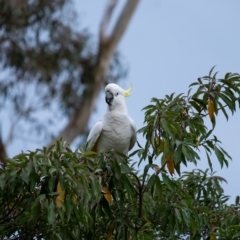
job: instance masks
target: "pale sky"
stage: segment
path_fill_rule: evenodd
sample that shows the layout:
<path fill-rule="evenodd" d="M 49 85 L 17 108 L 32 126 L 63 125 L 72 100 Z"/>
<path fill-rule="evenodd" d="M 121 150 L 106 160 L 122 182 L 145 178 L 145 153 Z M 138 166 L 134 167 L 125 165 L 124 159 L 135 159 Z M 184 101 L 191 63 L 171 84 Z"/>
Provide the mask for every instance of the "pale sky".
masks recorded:
<path fill-rule="evenodd" d="M 206 75 L 213 66 L 217 65 L 215 69 L 219 72 L 218 77 L 222 78 L 226 72 L 240 72 L 240 0 L 234 0 L 229 1 L 223 0 L 181 0 L 141 0 L 127 30 L 118 47 L 125 60 L 129 70 L 128 75 L 120 87 L 128 88 L 131 82 L 133 85 L 132 96 L 126 100 L 130 116 L 134 119 L 138 128 L 143 127 L 143 113 L 141 109 L 150 103 L 151 97 L 163 98 L 165 94 L 187 92 L 189 85 L 199 77 Z M 240 129 L 239 125 L 240 119 L 240 111 L 227 121 L 221 114 L 217 119 L 217 126 L 215 134 L 222 142 L 222 147 L 232 156 L 233 160 L 228 168 L 221 169 L 215 157 L 213 157 L 213 167 L 217 173 L 228 181 L 228 185 L 224 184 L 225 194 L 232 196 L 231 202 L 233 202 L 236 195 L 240 195 L 238 188 L 240 181 L 239 171 L 240 167 Z M 108 0 L 75 0 L 76 9 L 80 14 L 80 28 L 87 27 L 97 41 L 99 26 Z M 15 141 L 8 149 L 9 153 L 17 153 L 23 150 L 32 150 L 43 147 L 36 144 L 20 143 Z M 102 96 L 98 102 L 98 111 L 89 122 L 93 124 L 104 115 L 106 104 Z M 189 164 L 187 170 L 191 171 L 194 167 L 205 170 L 208 166 L 204 151 L 201 160 L 196 167 Z M 139 143 L 144 143 L 142 137 L 138 136 Z M 160 164 L 160 160 L 156 160 L 156 164 Z M 126 2 L 122 0 L 121 4 Z"/>
<path fill-rule="evenodd" d="M 218 77 L 222 79 L 227 72 L 240 72 L 240 1 L 236 0 L 229 1 L 223 0 L 186 0 L 182 1 L 176 0 L 142 0 L 139 5 L 118 48 L 126 60 L 129 67 L 129 74 L 121 87 L 128 88 L 131 82 L 133 86 L 132 96 L 126 100 L 130 115 L 135 121 L 139 129 L 143 124 L 143 113 L 141 109 L 149 103 L 152 97 L 163 98 L 165 94 L 187 92 L 189 84 L 199 77 L 206 75 L 213 66 L 217 65 L 215 69 L 219 72 Z M 240 194 L 239 186 L 240 182 L 240 176 L 239 172 L 240 166 L 240 110 L 234 116 L 230 116 L 228 123 L 223 115 L 218 116 L 215 134 L 222 142 L 222 146 L 233 158 L 228 167 L 221 170 L 217 159 L 213 157 L 213 167 L 217 174 L 225 178 L 229 183 L 224 185 L 225 194 L 232 196 L 231 202 L 235 201 L 235 196 Z M 108 0 L 75 0 L 81 16 L 81 26 L 86 26 L 97 39 L 100 22 Z M 209 167 L 203 151 L 201 160 L 196 167 L 190 164 L 186 170 L 197 168 L 205 169 Z M 98 103 L 100 107 L 97 115 L 91 120 L 92 124 L 104 114 L 106 106 L 103 98 Z M 140 143 L 145 141 L 138 136 Z"/>

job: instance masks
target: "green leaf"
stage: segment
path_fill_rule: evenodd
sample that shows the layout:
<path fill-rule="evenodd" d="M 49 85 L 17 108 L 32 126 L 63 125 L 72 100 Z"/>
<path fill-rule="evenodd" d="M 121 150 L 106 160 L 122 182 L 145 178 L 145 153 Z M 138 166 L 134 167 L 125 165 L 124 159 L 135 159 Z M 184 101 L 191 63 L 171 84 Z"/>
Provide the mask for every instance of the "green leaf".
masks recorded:
<path fill-rule="evenodd" d="M 165 132 L 166 131 L 170 136 L 174 136 L 174 131 L 172 127 L 172 125 L 170 125 L 168 120 L 167 119 L 163 119 L 162 117 L 161 122 L 161 124 Z"/>
<path fill-rule="evenodd" d="M 199 104 L 198 104 L 194 101 L 189 101 L 189 103 L 190 103 L 193 108 L 194 106 L 194 108 L 198 113 L 200 110 L 199 106 L 200 108 Z"/>
<path fill-rule="evenodd" d="M 229 97 L 227 96 L 222 93 L 220 93 L 219 96 L 226 104 L 231 111 L 233 113 L 235 110 L 235 101 L 234 103 L 231 99 L 227 98 Z"/>
<path fill-rule="evenodd" d="M 55 213 L 55 205 L 53 201 L 51 201 L 48 207 L 48 222 L 49 224 L 53 224 L 54 223 L 56 214 Z"/>
<path fill-rule="evenodd" d="M 50 192 L 54 191 L 54 190 L 56 186 L 56 177 L 51 177 L 48 182 L 48 187 Z"/>
<path fill-rule="evenodd" d="M 35 189 L 37 183 L 39 182 L 40 178 L 38 174 L 34 171 L 32 171 L 29 176 L 30 186 L 30 188 L 31 192 L 34 188 Z"/>
<path fill-rule="evenodd" d="M 4 190 L 6 181 L 6 175 L 3 173 L 1 173 L 0 176 L 0 186 L 2 190 Z"/>
<path fill-rule="evenodd" d="M 36 199 L 35 201 L 38 202 L 40 202 L 46 198 L 46 194 L 40 194 Z"/>
<path fill-rule="evenodd" d="M 231 156 L 221 147 L 220 146 L 221 151 L 231 160 L 232 160 Z"/>
<path fill-rule="evenodd" d="M 62 144 L 63 145 L 61 140 L 57 140 L 56 145 L 57 152 L 60 152 L 58 153 L 62 152 L 62 146 L 63 148 Z"/>
<path fill-rule="evenodd" d="M 193 237 L 196 233 L 197 231 L 197 226 L 196 221 L 192 220 L 191 223 L 191 228 L 193 233 Z"/>
<path fill-rule="evenodd" d="M 235 204 L 238 205 L 239 203 L 239 201 L 240 197 L 238 195 L 235 200 Z"/>
<path fill-rule="evenodd" d="M 226 81 L 229 77 L 231 73 L 229 71 L 228 73 L 226 73 L 224 78 L 225 78 Z"/>
<path fill-rule="evenodd" d="M 151 104 L 149 105 L 148 105 L 142 109 L 142 111 L 145 110 L 149 109 L 153 109 L 156 110 L 156 106 Z"/>
<path fill-rule="evenodd" d="M 156 180 L 156 178 L 158 178 L 156 174 L 153 174 L 149 179 L 147 183 L 147 188 L 150 189 L 151 189 L 154 184 L 155 184 Z"/>
<path fill-rule="evenodd" d="M 123 174 L 130 173 L 131 172 L 131 168 L 126 164 L 128 163 L 123 162 L 122 164 L 121 162 L 120 169 L 121 167 L 121 171 Z"/>
<path fill-rule="evenodd" d="M 116 159 L 113 159 L 112 164 L 113 164 L 114 176 L 119 180 L 121 177 L 121 169 Z"/>
<path fill-rule="evenodd" d="M 124 186 L 124 187 L 129 195 L 137 194 L 136 193 L 136 189 L 134 188 L 129 180 L 126 175 L 122 175 L 122 182 Z"/>
<path fill-rule="evenodd" d="M 218 103 L 220 107 L 220 108 L 225 116 L 228 121 L 228 115 L 225 109 L 225 108 L 219 100 Z"/>
<path fill-rule="evenodd" d="M 154 194 L 153 192 L 154 197 L 160 197 L 162 192 L 162 187 L 160 179 L 158 175 L 155 175 L 155 181 L 154 190 Z"/>
<path fill-rule="evenodd" d="M 138 153 L 141 149 L 138 149 L 132 152 L 132 153 L 128 155 L 128 158 L 130 158 Z"/>
<path fill-rule="evenodd" d="M 211 170 L 212 171 L 213 171 L 212 164 L 211 160 L 207 151 L 206 152 L 206 153 L 208 161 L 209 166 Z"/>
<path fill-rule="evenodd" d="M 144 182 L 148 172 L 149 168 L 159 167 L 155 164 L 147 164 L 144 168 L 143 178 L 143 182 Z"/>
<path fill-rule="evenodd" d="M 176 208 L 175 209 L 175 213 L 180 224 L 182 221 L 182 219 L 180 211 Z"/>
<path fill-rule="evenodd" d="M 66 218 L 67 216 L 66 220 L 68 223 L 70 219 L 72 214 L 73 206 L 72 201 L 68 198 L 67 197 L 65 202 L 66 210 Z"/>
<path fill-rule="evenodd" d="M 193 83 L 188 86 L 191 87 L 196 85 L 199 85 L 199 82 L 193 82 Z"/>
<path fill-rule="evenodd" d="M 196 165 L 197 163 L 195 158 L 199 159 L 199 157 L 195 151 L 185 143 L 182 147 L 182 152 L 187 159 L 192 162 Z"/>
<path fill-rule="evenodd" d="M 62 238 L 60 234 L 56 233 L 54 233 L 54 236 L 57 238 L 55 239 L 62 240 Z"/>
<path fill-rule="evenodd" d="M 174 191 L 175 185 L 174 183 L 166 174 L 162 173 L 162 177 L 163 181 L 166 185 L 171 191 Z"/>
<path fill-rule="evenodd" d="M 216 65 L 212 67 L 209 73 L 209 77 L 211 77 L 212 72 L 216 66 Z"/>
<path fill-rule="evenodd" d="M 41 209 L 41 207 L 40 202 L 36 202 L 36 203 L 32 205 L 31 209 L 31 213 L 33 221 L 36 222 L 39 216 Z"/>
<path fill-rule="evenodd" d="M 222 169 L 225 160 L 224 155 L 218 148 L 219 147 L 215 146 L 214 149 L 216 155 L 221 166 Z"/>
<path fill-rule="evenodd" d="M 19 165 L 19 163 L 15 160 L 7 158 L 8 159 L 5 159 L 7 163 L 8 163 L 16 167 L 20 166 Z M 17 157 L 17 156 L 16 155 L 16 157 Z"/>
<path fill-rule="evenodd" d="M 100 194 L 100 187 L 99 183 L 96 178 L 97 177 L 91 176 L 90 179 L 91 177 L 91 181 L 92 185 L 91 183 L 93 193 L 93 197 L 94 196 L 97 198 Z"/>
<path fill-rule="evenodd" d="M 48 147 L 46 153 L 47 151 L 47 155 L 48 154 L 52 151 L 55 146 L 55 144 L 52 145 Z"/>
<path fill-rule="evenodd" d="M 52 174 L 58 170 L 54 167 L 51 167 L 49 170 L 50 175 L 54 175 Z"/>

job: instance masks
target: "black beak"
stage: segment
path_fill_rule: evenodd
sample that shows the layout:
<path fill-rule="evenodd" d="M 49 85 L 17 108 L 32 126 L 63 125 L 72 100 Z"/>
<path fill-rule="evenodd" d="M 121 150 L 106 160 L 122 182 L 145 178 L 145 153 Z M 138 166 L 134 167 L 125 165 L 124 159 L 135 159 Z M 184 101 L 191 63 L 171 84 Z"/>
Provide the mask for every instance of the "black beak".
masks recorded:
<path fill-rule="evenodd" d="M 105 100 L 108 105 L 111 105 L 113 98 L 114 97 L 112 93 L 108 92 L 106 92 Z"/>

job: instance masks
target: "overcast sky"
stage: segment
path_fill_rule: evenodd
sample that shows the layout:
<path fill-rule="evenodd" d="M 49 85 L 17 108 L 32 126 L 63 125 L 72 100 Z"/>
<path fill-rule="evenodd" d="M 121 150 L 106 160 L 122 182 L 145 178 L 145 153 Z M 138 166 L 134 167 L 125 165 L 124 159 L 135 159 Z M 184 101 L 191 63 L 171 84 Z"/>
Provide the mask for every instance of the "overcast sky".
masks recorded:
<path fill-rule="evenodd" d="M 217 65 L 215 69 L 219 72 L 218 77 L 222 78 L 226 72 L 240 72 L 240 0 L 213 0 L 209 1 L 205 0 L 142 0 L 139 5 L 118 47 L 125 60 L 129 70 L 128 76 L 121 85 L 124 88 L 128 88 L 131 82 L 133 85 L 132 96 L 126 99 L 130 116 L 134 119 L 138 128 L 142 127 L 144 116 L 141 109 L 150 103 L 151 97 L 163 98 L 166 94 L 187 92 L 189 84 L 199 77 L 206 75 L 213 66 Z M 215 157 L 212 158 L 214 170 L 228 181 L 228 185 L 224 185 L 225 193 L 233 197 L 230 201 L 234 201 L 236 195 L 240 195 L 240 176 L 239 172 L 240 166 L 240 110 L 228 122 L 221 114 L 217 119 L 217 126 L 215 134 L 222 142 L 222 146 L 232 156 L 233 160 L 228 168 L 221 169 Z M 97 41 L 99 26 L 108 0 L 75 0 L 76 10 L 80 13 L 79 28 L 86 27 L 93 35 Z M 16 154 L 23 150 L 32 150 L 43 147 L 33 143 L 15 141 L 8 149 L 9 153 Z M 98 111 L 90 121 L 92 125 L 104 115 L 106 106 L 103 96 L 98 101 Z M 187 169 L 199 168 L 204 169 L 208 168 L 205 154 L 201 154 L 202 158 L 197 167 L 189 165 Z M 138 136 L 138 140 L 143 144 L 144 139 Z M 122 0 L 119 8 L 126 2 Z"/>
<path fill-rule="evenodd" d="M 133 86 L 132 96 L 126 100 L 131 117 L 135 120 L 138 128 L 143 126 L 143 113 L 141 109 L 150 102 L 152 97 L 163 98 L 165 94 L 186 92 L 189 85 L 199 77 L 206 75 L 213 66 L 217 65 L 215 69 L 219 72 L 218 77 L 222 78 L 226 72 L 240 72 L 240 1 L 236 0 L 229 1 L 223 0 L 185 0 L 181 1 L 177 0 L 142 0 L 139 5 L 118 48 L 126 60 L 130 72 L 121 87 L 127 88 L 132 82 Z M 213 165 L 218 174 L 226 178 L 228 184 L 224 185 L 225 193 L 232 196 L 231 203 L 239 193 L 240 177 L 239 171 L 240 167 L 240 111 L 227 121 L 221 114 L 217 120 L 217 128 L 215 133 L 222 142 L 222 147 L 228 151 L 233 159 L 228 168 L 221 169 L 215 157 L 213 157 Z M 81 17 L 81 26 L 86 26 L 97 39 L 100 22 L 108 0 L 76 0 L 76 5 Z M 90 122 L 94 123 L 105 113 L 106 105 L 103 98 L 99 100 L 100 109 Z M 204 169 L 208 168 L 205 154 L 201 154 L 202 158 L 197 167 L 190 165 L 187 169 L 199 168 Z M 139 136 L 139 140 L 143 143 L 143 139 Z"/>

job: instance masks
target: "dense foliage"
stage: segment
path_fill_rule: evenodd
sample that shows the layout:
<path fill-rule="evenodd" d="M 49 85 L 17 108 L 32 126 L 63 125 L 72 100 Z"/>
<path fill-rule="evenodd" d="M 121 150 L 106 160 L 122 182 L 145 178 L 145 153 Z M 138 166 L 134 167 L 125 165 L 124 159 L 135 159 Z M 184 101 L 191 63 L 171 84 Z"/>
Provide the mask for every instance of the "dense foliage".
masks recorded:
<path fill-rule="evenodd" d="M 73 152 L 64 141 L 58 141 L 55 145 L 28 153 L 24 153 L 7 160 L 6 168 L 0 170 L 0 238 L 22 239 L 26 237 L 38 239 L 185 239 L 240 239 L 240 213 L 239 196 L 233 206 L 228 204 L 229 197 L 225 196 L 221 184 L 224 179 L 214 174 L 212 162 L 212 153 L 214 153 L 222 167 L 227 166 L 231 156 L 221 147 L 219 139 L 214 135 L 214 128 L 217 123 L 217 116 L 221 111 L 227 119 L 229 110 L 234 113 L 239 103 L 240 85 L 240 74 L 227 73 L 223 79 L 217 79 L 216 74 L 212 75 L 212 69 L 208 76 L 203 77 L 191 85 L 187 94 L 167 95 L 162 99 L 153 98 L 152 103 L 144 108 L 145 114 L 145 126 L 138 131 L 144 135 L 146 142 L 144 148 L 138 144 L 138 148 L 127 157 L 111 151 L 97 155 L 93 152 L 88 151 L 87 144 Z M 181 172 L 181 165 L 192 161 L 197 165 L 202 151 L 206 152 L 206 157 L 210 170 L 194 170 L 190 172 Z M 144 170 L 140 172 L 139 163 L 144 164 Z M 207 128 L 207 121 L 211 122 L 211 129 Z"/>

